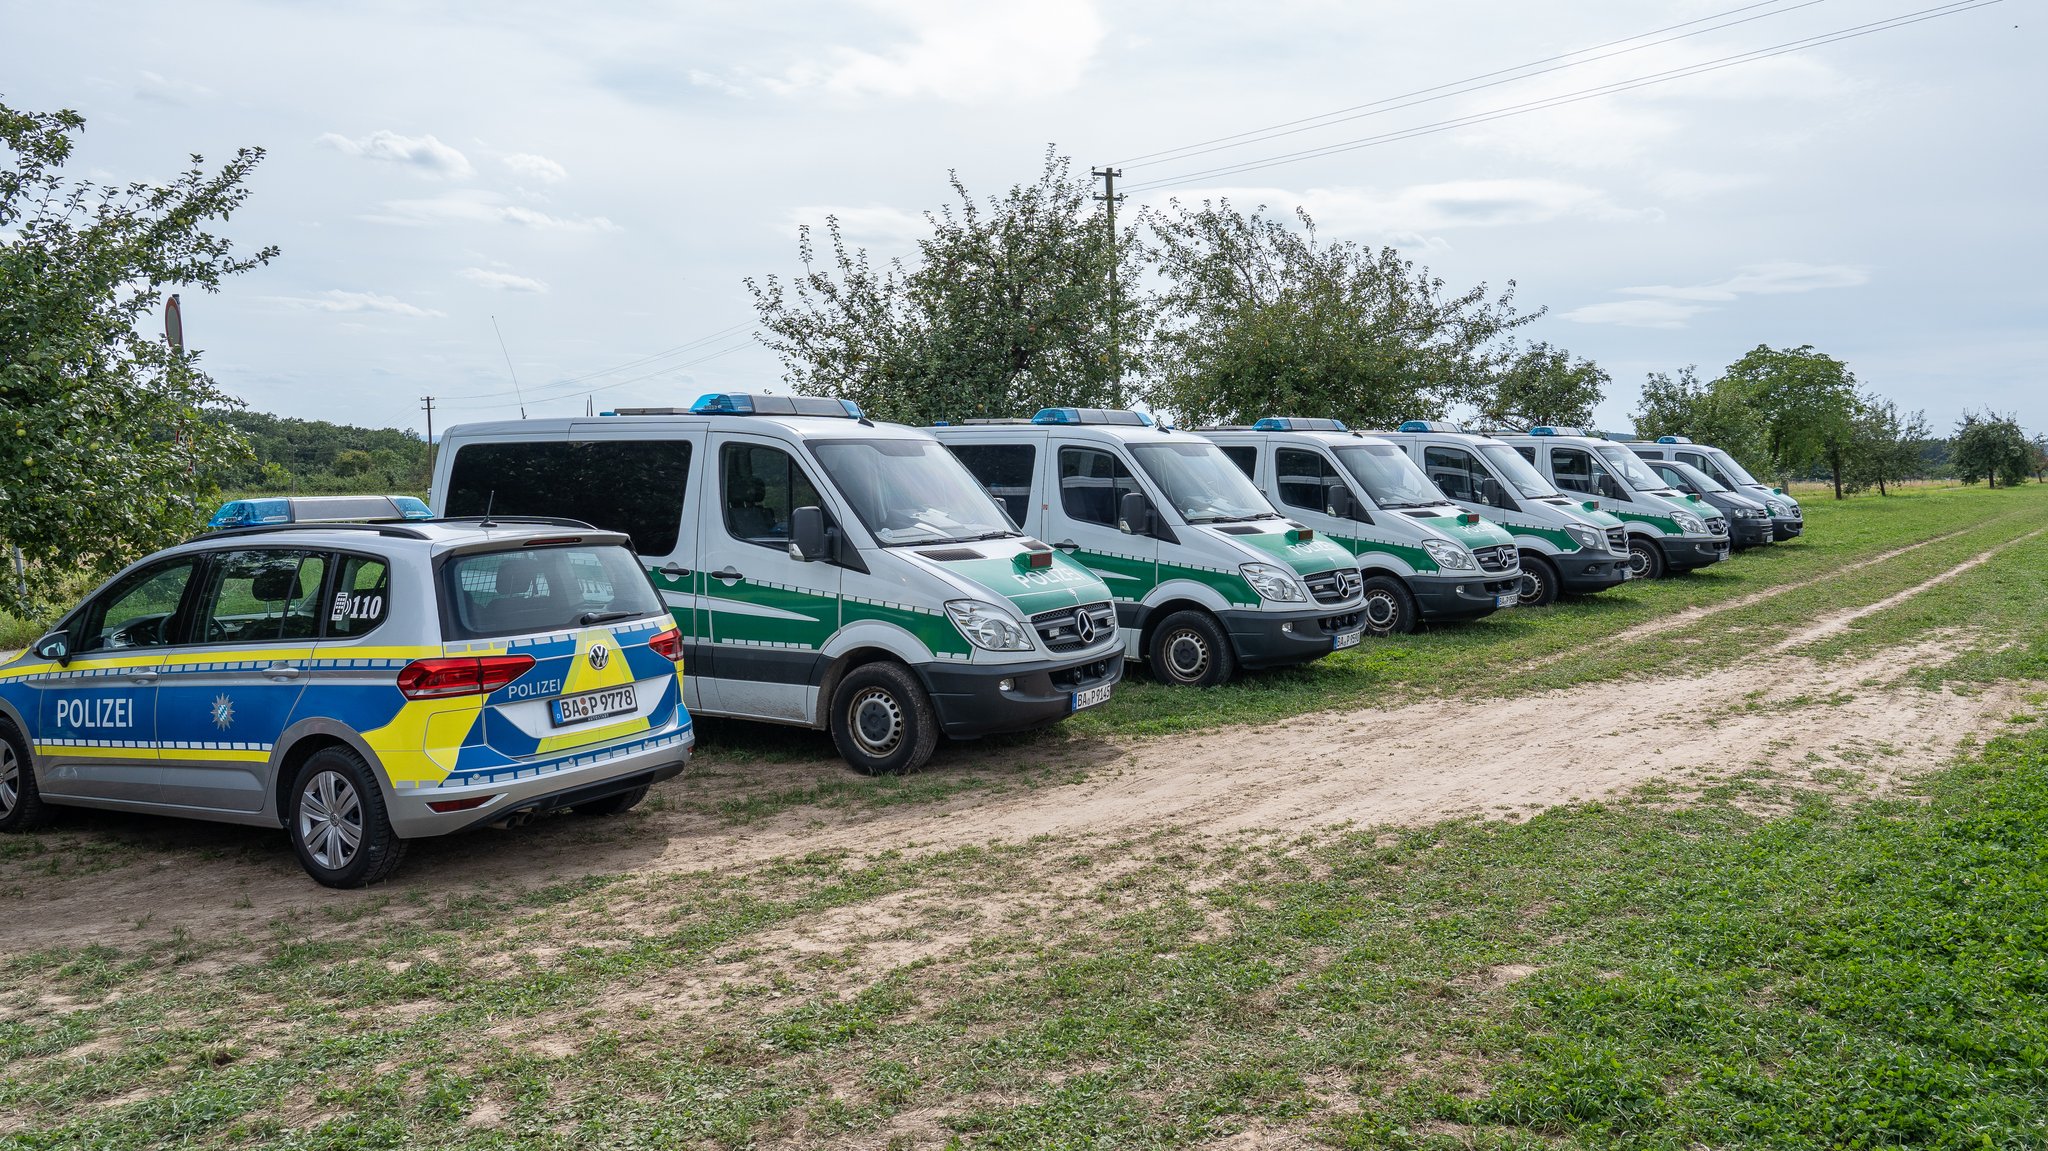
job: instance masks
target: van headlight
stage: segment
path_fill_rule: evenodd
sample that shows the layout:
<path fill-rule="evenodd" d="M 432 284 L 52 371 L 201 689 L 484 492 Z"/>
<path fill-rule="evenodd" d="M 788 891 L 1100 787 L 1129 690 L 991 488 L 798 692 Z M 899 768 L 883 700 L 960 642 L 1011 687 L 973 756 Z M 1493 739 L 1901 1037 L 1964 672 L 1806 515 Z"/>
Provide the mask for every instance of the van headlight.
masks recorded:
<path fill-rule="evenodd" d="M 1701 518 L 1689 512 L 1681 510 L 1674 514 L 1673 519 L 1682 534 L 1697 535 L 1703 535 L 1708 534 L 1705 524 Z"/>
<path fill-rule="evenodd" d="M 1791 512 L 1788 506 L 1776 501 L 1766 501 L 1769 515 L 1774 518 L 1790 518 Z"/>
<path fill-rule="evenodd" d="M 1426 552 L 1441 569 L 1450 570 L 1473 569 L 1477 567 L 1475 559 L 1469 550 L 1451 542 L 1439 540 L 1425 540 L 1423 545 Z"/>
<path fill-rule="evenodd" d="M 1565 529 L 1568 536 L 1582 548 L 1597 551 L 1606 551 L 1606 541 L 1605 534 L 1596 528 L 1584 525 L 1568 524 Z"/>
<path fill-rule="evenodd" d="M 1034 649 L 1030 631 L 1009 612 L 993 604 L 974 600 L 952 600 L 945 603 L 946 610 L 958 629 L 974 646 L 991 651 L 1028 651 Z"/>
<path fill-rule="evenodd" d="M 1289 570 L 1275 565 L 1260 563 L 1243 564 L 1239 570 L 1247 582 L 1262 599 L 1280 602 L 1305 602 L 1307 598 L 1306 590 Z"/>

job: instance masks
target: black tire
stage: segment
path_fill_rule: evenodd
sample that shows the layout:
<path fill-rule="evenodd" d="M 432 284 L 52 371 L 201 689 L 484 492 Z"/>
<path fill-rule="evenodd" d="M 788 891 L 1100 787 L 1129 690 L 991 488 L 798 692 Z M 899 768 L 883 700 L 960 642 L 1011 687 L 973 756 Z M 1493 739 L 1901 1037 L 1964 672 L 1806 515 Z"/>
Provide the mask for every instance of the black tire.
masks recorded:
<path fill-rule="evenodd" d="M 864 774 L 877 775 L 915 771 L 928 761 L 937 745 L 938 725 L 932 704 L 918 680 L 906 667 L 889 661 L 863 665 L 845 676 L 833 692 L 829 725 L 835 745 L 847 763 Z"/>
<path fill-rule="evenodd" d="M 1553 604 L 1560 594 L 1560 578 L 1555 567 L 1547 558 L 1532 552 L 1523 552 L 1521 558 L 1522 579 L 1518 607 L 1544 607 Z"/>
<path fill-rule="evenodd" d="M 1209 687 L 1228 682 L 1235 673 L 1235 656 L 1227 635 L 1219 623 L 1205 611 L 1183 610 L 1167 617 L 1153 630 L 1147 662 L 1151 675 L 1161 683 L 1187 687 Z"/>
<path fill-rule="evenodd" d="M 650 785 L 642 784 L 630 790 L 589 802 L 578 804 L 572 809 L 574 814 L 585 816 L 615 816 L 631 810 L 639 805 L 649 793 Z"/>
<path fill-rule="evenodd" d="M 302 866 L 318 883 L 335 888 L 357 888 L 377 883 L 389 877 L 403 859 L 408 845 L 391 827 L 382 794 L 367 763 L 353 750 L 340 745 L 317 750 L 299 769 L 287 798 L 286 830 Z"/>
<path fill-rule="evenodd" d="M 1660 546 L 1646 536 L 1631 536 L 1628 542 L 1630 579 L 1659 579 L 1667 575 L 1667 563 Z"/>
<path fill-rule="evenodd" d="M 27 741 L 10 720 L 0 719 L 0 833 L 19 833 L 32 831 L 46 825 L 54 815 L 50 806 L 41 800 Z"/>
<path fill-rule="evenodd" d="M 1361 613 L 1366 634 L 1383 637 L 1413 633 L 1417 625 L 1419 613 L 1413 598 L 1400 580 L 1377 574 L 1366 579 L 1363 583 Z"/>

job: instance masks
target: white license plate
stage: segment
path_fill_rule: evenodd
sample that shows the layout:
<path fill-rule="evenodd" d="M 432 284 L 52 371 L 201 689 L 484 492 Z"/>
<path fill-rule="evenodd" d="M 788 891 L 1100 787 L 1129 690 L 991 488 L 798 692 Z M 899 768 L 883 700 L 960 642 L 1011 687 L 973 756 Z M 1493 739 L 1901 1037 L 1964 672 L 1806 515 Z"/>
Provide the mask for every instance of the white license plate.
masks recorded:
<path fill-rule="evenodd" d="M 559 727 L 587 722 L 637 710 L 637 697 L 634 685 L 630 685 L 559 698 L 551 702 L 553 725 Z"/>
<path fill-rule="evenodd" d="M 1496 601 L 1497 608 L 1507 608 L 1515 606 L 1519 603 L 1519 593 L 1511 593 L 1497 596 Z"/>
<path fill-rule="evenodd" d="M 1333 637 L 1333 651 L 1358 646 L 1362 638 L 1362 631 L 1355 631 L 1347 633 L 1340 633 Z"/>
<path fill-rule="evenodd" d="M 1104 685 L 1073 693 L 1073 710 L 1077 711 L 1106 702 L 1110 699 L 1113 685 Z"/>

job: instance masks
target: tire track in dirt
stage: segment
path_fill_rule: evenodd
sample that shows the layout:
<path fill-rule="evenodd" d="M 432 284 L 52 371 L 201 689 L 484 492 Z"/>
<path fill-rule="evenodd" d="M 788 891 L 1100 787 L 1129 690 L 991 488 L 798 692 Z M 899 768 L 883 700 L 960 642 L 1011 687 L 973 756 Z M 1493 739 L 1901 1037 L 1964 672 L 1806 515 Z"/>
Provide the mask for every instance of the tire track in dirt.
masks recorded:
<path fill-rule="evenodd" d="M 1927 580 L 1871 604 L 1829 615 L 1768 649 L 1770 654 L 1784 653 L 1845 631 L 1857 621 L 1888 609 L 1956 578 L 1988 562 L 2002 551 L 2043 535 L 2048 528 L 2041 528 L 2014 538 L 1985 551 Z"/>

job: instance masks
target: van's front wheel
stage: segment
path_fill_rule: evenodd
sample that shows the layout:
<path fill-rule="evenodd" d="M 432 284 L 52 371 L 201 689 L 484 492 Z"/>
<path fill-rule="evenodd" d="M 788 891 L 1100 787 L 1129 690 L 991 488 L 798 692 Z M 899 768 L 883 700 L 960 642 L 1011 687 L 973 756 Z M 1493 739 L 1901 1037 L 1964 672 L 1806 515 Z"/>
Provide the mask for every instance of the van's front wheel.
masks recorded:
<path fill-rule="evenodd" d="M 868 775 L 900 773 L 917 769 L 927 763 L 937 744 L 938 726 L 932 704 L 914 675 L 905 666 L 879 661 L 861 666 L 844 676 L 833 693 L 829 726 L 837 749 L 848 764 Z"/>
<path fill-rule="evenodd" d="M 1666 561 L 1660 547 L 1648 537 L 1636 536 L 1630 538 L 1628 545 L 1630 575 L 1631 579 L 1659 579 L 1666 574 Z"/>
<path fill-rule="evenodd" d="M 1387 637 L 1412 633 L 1417 626 L 1418 612 L 1413 599 L 1398 580 L 1378 574 L 1364 581 L 1361 611 L 1366 634 Z"/>
<path fill-rule="evenodd" d="M 1559 593 L 1559 578 L 1555 567 L 1546 559 L 1534 553 L 1521 554 L 1521 581 L 1519 589 L 1519 607 L 1545 607 L 1555 602 Z"/>
<path fill-rule="evenodd" d="M 1235 672 L 1235 659 L 1227 635 L 1213 617 L 1201 611 L 1179 611 L 1163 620 L 1153 634 L 1148 663 L 1155 677 L 1164 683 L 1180 686 L 1207 687 L 1227 682 Z"/>

